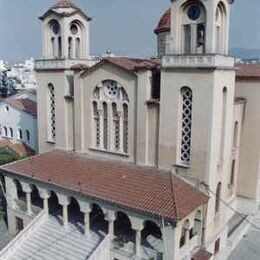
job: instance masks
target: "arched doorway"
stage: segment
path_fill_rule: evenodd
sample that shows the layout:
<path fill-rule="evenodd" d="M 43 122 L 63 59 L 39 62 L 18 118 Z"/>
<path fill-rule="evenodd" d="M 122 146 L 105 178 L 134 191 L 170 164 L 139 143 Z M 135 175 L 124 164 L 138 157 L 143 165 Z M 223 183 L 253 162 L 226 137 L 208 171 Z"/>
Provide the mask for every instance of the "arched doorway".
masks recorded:
<path fill-rule="evenodd" d="M 83 224 L 84 222 L 84 214 L 81 212 L 79 203 L 78 202 L 74 197 L 71 197 L 71 202 L 68 207 L 68 211 L 69 221 L 76 224 Z"/>
<path fill-rule="evenodd" d="M 35 207 L 43 208 L 43 201 L 40 196 L 39 193 L 39 192 L 36 186 L 34 185 L 30 186 L 32 187 L 31 200 L 32 205 L 37 206 Z"/>
<path fill-rule="evenodd" d="M 62 207 L 59 203 L 58 197 L 57 196 L 55 192 L 53 191 L 51 191 L 51 195 L 48 201 L 49 201 L 49 213 L 52 215 L 62 215 Z"/>
<path fill-rule="evenodd" d="M 96 204 L 93 204 L 92 206 L 92 210 L 90 213 L 90 229 L 91 229 L 98 232 L 102 232 L 104 235 L 108 233 L 108 225 L 106 220 L 105 222 L 105 218 L 104 213 L 100 206 Z"/>
<path fill-rule="evenodd" d="M 132 228 L 131 222 L 129 218 L 125 213 L 120 211 L 116 213 L 116 219 L 114 223 L 114 235 L 119 239 L 125 242 L 126 243 L 129 241 L 135 242 L 135 232 Z"/>

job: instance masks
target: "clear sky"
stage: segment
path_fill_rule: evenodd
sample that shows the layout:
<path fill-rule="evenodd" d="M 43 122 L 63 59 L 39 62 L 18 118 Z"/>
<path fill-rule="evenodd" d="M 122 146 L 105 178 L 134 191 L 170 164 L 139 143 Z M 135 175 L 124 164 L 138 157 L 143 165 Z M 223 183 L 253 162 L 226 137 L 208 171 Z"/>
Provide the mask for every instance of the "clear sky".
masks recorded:
<path fill-rule="evenodd" d="M 117 55 L 139 56 L 146 57 L 155 54 L 156 50 L 156 41 L 153 31 L 161 15 L 170 5 L 170 0 L 74 0 L 82 9 L 89 16 L 93 17 L 91 24 L 90 38 L 91 42 L 91 54 L 98 54 L 102 53 L 109 49 Z M 38 17 L 44 13 L 56 0 L 0 0 L 0 58 L 12 62 L 21 60 L 30 57 L 41 58 L 41 29 Z M 260 48 L 260 0 L 236 0 L 232 8 L 231 31 L 230 47 Z"/>

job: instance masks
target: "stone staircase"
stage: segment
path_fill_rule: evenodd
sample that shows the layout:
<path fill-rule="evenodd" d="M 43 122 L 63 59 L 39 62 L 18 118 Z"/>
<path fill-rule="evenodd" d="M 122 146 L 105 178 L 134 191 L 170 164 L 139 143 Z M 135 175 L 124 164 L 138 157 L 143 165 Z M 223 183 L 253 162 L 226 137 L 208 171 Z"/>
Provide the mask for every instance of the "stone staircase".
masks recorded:
<path fill-rule="evenodd" d="M 16 246 L 12 253 L 10 253 L 7 259 L 10 260 L 77 260 L 85 260 L 90 258 L 90 257 L 98 247 L 104 238 L 103 234 L 96 232 L 92 232 L 88 235 L 84 235 L 83 231 L 83 227 L 79 222 L 69 223 L 66 228 L 62 226 L 62 222 L 60 217 L 48 216 L 46 220 L 37 227 L 32 234 L 27 237 Z"/>

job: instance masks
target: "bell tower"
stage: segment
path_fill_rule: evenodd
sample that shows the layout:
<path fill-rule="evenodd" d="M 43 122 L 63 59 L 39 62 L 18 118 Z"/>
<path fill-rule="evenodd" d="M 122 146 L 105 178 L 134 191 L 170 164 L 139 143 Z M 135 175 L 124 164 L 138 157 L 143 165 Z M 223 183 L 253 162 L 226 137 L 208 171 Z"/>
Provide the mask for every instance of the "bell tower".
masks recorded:
<path fill-rule="evenodd" d="M 75 147 L 74 134 L 75 130 L 74 121 L 74 70 L 79 67 L 89 66 L 93 65 L 93 60 L 91 60 L 89 53 L 89 23 L 91 20 L 74 2 L 67 0 L 58 0 L 55 4 L 44 13 L 40 18 L 42 25 L 42 59 L 36 61 L 35 66 L 39 87 L 37 92 L 38 104 L 38 117 L 39 148 L 40 152 L 44 152 L 58 148 L 66 150 L 73 150 Z"/>
<path fill-rule="evenodd" d="M 159 146 L 159 167 L 171 169 L 198 187 L 202 187 L 201 182 L 208 188 L 210 198 L 207 211 L 206 227 L 203 242 L 209 251 L 214 252 L 215 245 L 220 245 L 220 249 L 226 247 L 227 237 L 227 222 L 232 214 L 220 203 L 220 199 L 229 201 L 228 183 L 227 176 L 229 176 L 232 144 L 231 143 L 234 102 L 235 76 L 234 65 L 234 59 L 228 56 L 229 26 L 231 0 L 171 0 L 171 22 L 169 46 L 169 50 L 162 59 L 160 115 Z"/>

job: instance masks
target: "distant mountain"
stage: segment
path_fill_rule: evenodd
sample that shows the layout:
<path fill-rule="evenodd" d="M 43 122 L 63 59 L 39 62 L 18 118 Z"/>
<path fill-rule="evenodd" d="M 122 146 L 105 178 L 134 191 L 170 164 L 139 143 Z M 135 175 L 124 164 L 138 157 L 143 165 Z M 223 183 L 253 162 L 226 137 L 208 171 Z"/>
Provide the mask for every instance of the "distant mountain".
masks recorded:
<path fill-rule="evenodd" d="M 259 59 L 260 57 L 260 49 L 256 49 L 242 48 L 231 48 L 229 52 L 231 56 L 233 56 L 240 59 Z"/>

